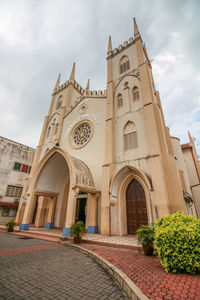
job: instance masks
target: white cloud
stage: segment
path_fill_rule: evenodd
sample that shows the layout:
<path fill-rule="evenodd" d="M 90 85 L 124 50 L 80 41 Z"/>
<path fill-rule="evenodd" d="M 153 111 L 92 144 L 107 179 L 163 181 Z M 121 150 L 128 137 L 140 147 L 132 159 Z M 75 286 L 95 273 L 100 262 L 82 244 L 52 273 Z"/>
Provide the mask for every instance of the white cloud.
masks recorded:
<path fill-rule="evenodd" d="M 153 71 L 156 85 L 160 93 L 165 115 L 166 123 L 170 126 L 172 134 L 180 137 L 183 142 L 187 141 L 187 129 L 200 142 L 199 123 L 200 74 L 199 67 L 200 61 L 199 22 L 199 1 L 187 1 L 183 0 L 171 1 L 151 0 L 153 1 L 119 0 L 83 0 L 72 1 L 60 0 L 28 0 L 8 1 L 0 0 L 0 107 L 1 111 L 0 126 L 1 130 L 0 135 L 13 139 L 32 146 L 36 146 L 39 138 L 43 120 L 48 110 L 52 92 L 58 73 L 62 72 L 62 81 L 66 81 L 70 73 L 73 62 L 77 61 L 76 74 L 76 79 L 84 87 L 90 77 L 92 89 L 106 89 L 106 55 L 108 35 L 112 35 L 113 44 L 114 48 L 133 35 L 132 17 L 136 17 L 143 39 L 146 44 L 149 55 L 153 60 Z"/>

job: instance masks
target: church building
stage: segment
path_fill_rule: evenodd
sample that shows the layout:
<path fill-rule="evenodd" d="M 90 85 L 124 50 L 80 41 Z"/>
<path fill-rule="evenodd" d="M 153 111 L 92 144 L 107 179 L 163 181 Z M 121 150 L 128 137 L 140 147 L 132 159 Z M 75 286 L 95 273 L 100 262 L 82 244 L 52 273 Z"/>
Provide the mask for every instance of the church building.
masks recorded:
<path fill-rule="evenodd" d="M 107 56 L 107 89 L 103 91 L 91 91 L 89 79 L 85 89 L 78 84 L 75 79 L 75 63 L 73 66 L 69 80 L 61 85 L 59 75 L 53 92 L 48 114 L 45 118 L 38 147 L 37 147 L 31 171 L 23 190 L 16 219 L 22 230 L 28 230 L 30 225 L 38 227 L 53 228 L 62 228 L 64 236 L 68 236 L 70 224 L 81 219 L 85 224 L 88 233 L 100 233 L 104 235 L 119 235 L 134 234 L 140 225 L 154 222 L 162 216 L 178 211 L 197 216 L 195 201 L 200 199 L 200 168 L 197 153 L 193 162 L 196 174 L 195 200 L 193 196 L 187 167 L 179 139 L 170 136 L 169 130 L 166 126 L 159 94 L 155 88 L 151 64 L 146 48 L 134 18 L 134 36 L 117 48 L 112 48 L 111 36 L 109 38 Z M 191 159 L 192 155 L 186 154 Z"/>

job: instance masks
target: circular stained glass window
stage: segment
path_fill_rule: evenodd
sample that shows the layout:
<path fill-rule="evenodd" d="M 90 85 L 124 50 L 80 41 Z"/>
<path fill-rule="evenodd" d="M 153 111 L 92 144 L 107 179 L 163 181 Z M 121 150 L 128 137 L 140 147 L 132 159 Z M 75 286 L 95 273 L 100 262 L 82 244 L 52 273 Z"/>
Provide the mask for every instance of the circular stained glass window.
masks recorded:
<path fill-rule="evenodd" d="M 85 121 L 80 123 L 72 130 L 72 134 L 71 135 L 73 147 L 78 148 L 83 146 L 88 143 L 88 142 L 92 136 L 93 132 L 91 123 L 89 121 Z"/>

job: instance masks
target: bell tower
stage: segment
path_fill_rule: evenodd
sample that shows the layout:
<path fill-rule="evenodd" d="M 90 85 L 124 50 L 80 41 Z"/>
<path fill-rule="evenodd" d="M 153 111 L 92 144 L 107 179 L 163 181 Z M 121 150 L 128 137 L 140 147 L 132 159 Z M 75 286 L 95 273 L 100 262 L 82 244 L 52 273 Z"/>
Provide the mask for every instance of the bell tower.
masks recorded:
<path fill-rule="evenodd" d="M 151 209 L 148 214 L 148 222 L 153 221 L 164 215 L 178 210 L 185 211 L 181 185 L 175 158 L 173 152 L 169 131 L 165 124 L 163 113 L 158 91 L 156 91 L 153 78 L 151 63 L 145 45 L 142 40 L 135 18 L 133 21 L 134 33 L 134 38 L 132 37 L 116 48 L 112 48 L 111 38 L 109 36 L 107 58 L 107 107 L 105 137 L 105 162 L 102 173 L 102 197 L 101 230 L 101 234 L 118 234 L 118 232 L 113 232 L 111 218 L 115 219 L 117 215 L 117 202 L 113 206 L 110 188 L 115 173 L 125 165 L 129 165 L 146 173 L 152 184 L 152 189 L 149 206 Z M 118 196 L 117 201 L 121 201 Z"/>

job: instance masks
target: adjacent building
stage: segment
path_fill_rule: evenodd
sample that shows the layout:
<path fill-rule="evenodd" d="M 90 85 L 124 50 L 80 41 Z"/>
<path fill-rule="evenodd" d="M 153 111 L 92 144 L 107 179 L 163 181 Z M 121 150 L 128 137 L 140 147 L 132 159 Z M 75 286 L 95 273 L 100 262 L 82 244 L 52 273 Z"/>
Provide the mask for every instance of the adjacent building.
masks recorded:
<path fill-rule="evenodd" d="M 100 233 L 106 235 L 122 235 L 135 233 L 139 225 L 150 223 L 167 214 L 179 211 L 192 215 L 197 215 L 193 199 L 193 194 L 195 190 L 192 186 L 179 140 L 170 136 L 170 132 L 165 123 L 159 92 L 155 88 L 151 64 L 146 48 L 143 42 L 135 20 L 134 21 L 134 36 L 117 48 L 112 48 L 111 36 L 109 38 L 107 56 L 107 89 L 103 91 L 91 91 L 89 79 L 85 88 L 81 87 L 75 79 L 75 63 L 73 67 L 69 79 L 61 85 L 59 74 L 53 93 L 48 113 L 45 118 L 39 144 L 36 151 L 31 172 L 22 193 L 16 220 L 20 225 L 20 230 L 28 230 L 31 223 L 38 227 L 54 228 L 58 227 L 63 229 L 63 235 L 69 235 L 69 227 L 74 221 L 81 220 L 85 223 L 88 233 Z M 197 195 L 196 202 L 200 201 Z"/>
<path fill-rule="evenodd" d="M 15 220 L 16 214 L 25 181 L 27 176 L 30 172 L 33 159 L 35 151 L 35 149 L 28 147 L 24 145 L 0 136 L 0 224 L 4 224 L 11 220 Z"/>

